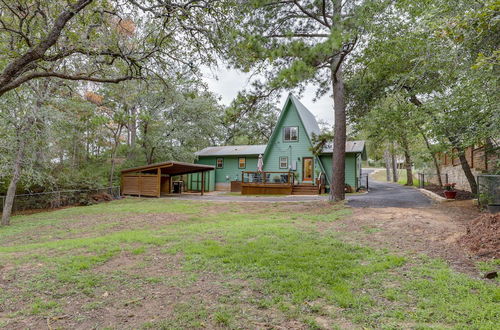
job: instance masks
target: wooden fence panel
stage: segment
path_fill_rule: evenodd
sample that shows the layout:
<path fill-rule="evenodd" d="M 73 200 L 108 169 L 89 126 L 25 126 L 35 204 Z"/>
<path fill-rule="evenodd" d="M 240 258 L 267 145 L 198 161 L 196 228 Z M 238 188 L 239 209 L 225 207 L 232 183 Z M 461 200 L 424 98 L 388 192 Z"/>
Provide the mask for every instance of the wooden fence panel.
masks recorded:
<path fill-rule="evenodd" d="M 139 177 L 137 176 L 124 176 L 122 182 L 123 180 L 122 194 L 139 195 L 140 191 L 139 186 Z"/>
<path fill-rule="evenodd" d="M 122 178 L 123 185 L 122 188 L 122 195 L 130 195 L 153 196 L 158 196 L 158 183 L 159 181 L 157 175 L 124 175 Z"/>

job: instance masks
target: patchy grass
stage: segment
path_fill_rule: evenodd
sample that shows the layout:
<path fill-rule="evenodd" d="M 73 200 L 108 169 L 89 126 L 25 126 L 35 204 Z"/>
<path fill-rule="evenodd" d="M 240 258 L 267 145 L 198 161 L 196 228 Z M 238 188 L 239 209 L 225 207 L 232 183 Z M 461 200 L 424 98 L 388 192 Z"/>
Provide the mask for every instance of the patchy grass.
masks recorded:
<path fill-rule="evenodd" d="M 340 324 L 344 327 L 441 328 L 451 327 L 493 329 L 500 321 L 500 294 L 497 282 L 479 280 L 454 272 L 443 262 L 425 257 L 396 255 L 388 251 L 344 243 L 342 235 L 329 229 L 329 224 L 350 216 L 352 211 L 340 204 L 316 203 L 207 203 L 161 199 L 130 199 L 114 202 L 13 218 L 12 226 L 0 229 L 0 240 L 29 234 L 32 241 L 0 246 L 0 261 L 3 283 L 0 287 L 0 319 L 3 325 L 23 328 L 27 321 L 33 327 L 45 327 L 45 317 L 51 317 L 52 327 L 127 327 L 151 329 L 191 328 L 305 327 L 314 328 L 330 328 Z M 63 223 L 72 233 L 72 237 L 37 236 L 36 232 L 43 226 L 59 230 Z M 138 228 L 115 225 L 126 224 L 130 215 L 150 218 L 152 213 L 158 216 Z M 183 221 L 166 222 L 158 226 L 162 216 L 178 215 Z M 103 222 L 81 220 L 82 215 L 101 218 Z M 375 226 L 360 228 L 369 234 L 378 231 Z M 498 264 L 479 264 L 482 269 L 490 269 Z"/>
<path fill-rule="evenodd" d="M 385 169 L 380 169 L 370 175 L 370 178 L 376 181 L 385 182 L 387 182 L 386 173 Z M 407 181 L 406 174 L 406 170 L 404 169 L 398 169 L 398 181 L 397 183 L 402 185 L 406 185 Z M 413 180 L 413 186 L 418 187 L 419 185 L 419 181 L 416 174 L 417 172 L 418 171 L 414 171 Z M 391 174 L 391 178 L 392 180 L 392 176 Z"/>

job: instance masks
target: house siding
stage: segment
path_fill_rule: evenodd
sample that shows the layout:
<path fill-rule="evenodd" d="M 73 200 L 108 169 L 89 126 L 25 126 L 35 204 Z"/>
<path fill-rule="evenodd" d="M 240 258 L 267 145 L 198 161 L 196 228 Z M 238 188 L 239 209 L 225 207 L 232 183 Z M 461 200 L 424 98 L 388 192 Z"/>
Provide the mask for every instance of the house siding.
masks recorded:
<path fill-rule="evenodd" d="M 264 158 L 264 171 L 288 171 L 288 169 L 279 168 L 279 158 L 284 156 L 288 158 L 288 163 L 289 167 L 292 166 L 292 162 L 296 162 L 297 166 L 296 167 L 298 175 L 298 182 L 302 182 L 302 161 L 304 157 L 313 157 L 311 150 L 310 152 L 311 144 L 304 127 L 300 119 L 299 115 L 292 102 L 288 102 L 285 109 L 282 117 L 276 128 L 276 132 L 269 143 Z M 283 127 L 292 126 L 298 127 L 298 141 L 288 142 L 284 142 L 284 131 Z M 314 165 L 315 169 L 313 173 L 315 179 L 320 169 L 319 164 L 315 158 Z"/>
<path fill-rule="evenodd" d="M 215 170 L 208 172 L 213 178 L 210 183 L 210 191 L 224 189 L 225 187 L 229 188 L 231 181 L 241 181 L 241 171 L 256 171 L 257 167 L 258 155 L 249 155 L 243 156 L 218 156 L 201 157 L 194 163 L 200 164 L 216 166 L 216 158 L 223 158 L 224 161 L 222 170 L 217 168 Z M 240 157 L 246 157 L 246 165 L 245 169 L 240 169 L 238 161 Z M 191 190 L 197 190 L 196 188 Z"/>
<path fill-rule="evenodd" d="M 187 175 L 187 179 L 185 183 L 185 189 L 186 189 L 190 191 L 201 191 L 201 184 L 202 174 L 200 173 L 192 173 Z M 205 191 L 214 191 L 215 189 L 215 171 L 209 171 L 205 173 Z"/>
<path fill-rule="evenodd" d="M 357 173 L 357 168 L 356 164 L 357 160 L 356 161 L 357 155 L 350 153 L 346 154 L 345 161 L 345 182 L 353 187 L 357 188 L 357 182 L 359 182 L 359 176 Z M 329 182 L 332 182 L 332 155 L 321 155 L 320 158 L 326 172 Z"/>

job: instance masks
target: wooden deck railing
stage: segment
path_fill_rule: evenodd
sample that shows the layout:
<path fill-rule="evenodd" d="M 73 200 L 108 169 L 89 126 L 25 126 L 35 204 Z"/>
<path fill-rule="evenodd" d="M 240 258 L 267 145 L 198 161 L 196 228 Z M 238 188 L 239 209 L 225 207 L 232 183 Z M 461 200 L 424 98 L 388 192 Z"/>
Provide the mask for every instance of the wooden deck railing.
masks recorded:
<path fill-rule="evenodd" d="M 242 171 L 242 178 L 241 182 L 245 184 L 282 184 L 294 185 L 294 177 L 293 172 L 263 171 L 260 172 L 256 171 Z"/>

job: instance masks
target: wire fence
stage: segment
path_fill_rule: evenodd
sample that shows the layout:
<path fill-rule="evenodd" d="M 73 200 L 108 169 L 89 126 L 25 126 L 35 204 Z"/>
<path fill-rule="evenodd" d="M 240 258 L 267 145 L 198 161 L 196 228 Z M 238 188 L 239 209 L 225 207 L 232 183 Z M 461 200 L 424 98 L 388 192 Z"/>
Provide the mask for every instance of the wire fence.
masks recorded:
<path fill-rule="evenodd" d="M 478 191 L 478 201 L 481 206 L 494 205 L 500 205 L 500 175 L 477 175 Z"/>
<path fill-rule="evenodd" d="M 423 173 L 421 172 L 417 174 L 418 180 L 418 186 L 419 188 L 423 188 L 426 186 L 431 186 L 440 185 L 439 179 L 439 175 L 435 173 Z M 441 182 L 443 185 L 449 183 L 449 179 L 448 174 L 441 174 Z"/>
<path fill-rule="evenodd" d="M 66 190 L 46 192 L 15 195 L 12 212 L 37 209 L 50 209 L 73 205 L 89 205 L 100 201 L 118 198 L 120 195 L 120 186 L 114 187 L 80 190 Z M 4 208 L 6 200 L 6 196 L 0 196 L 0 212 L 2 212 Z"/>

